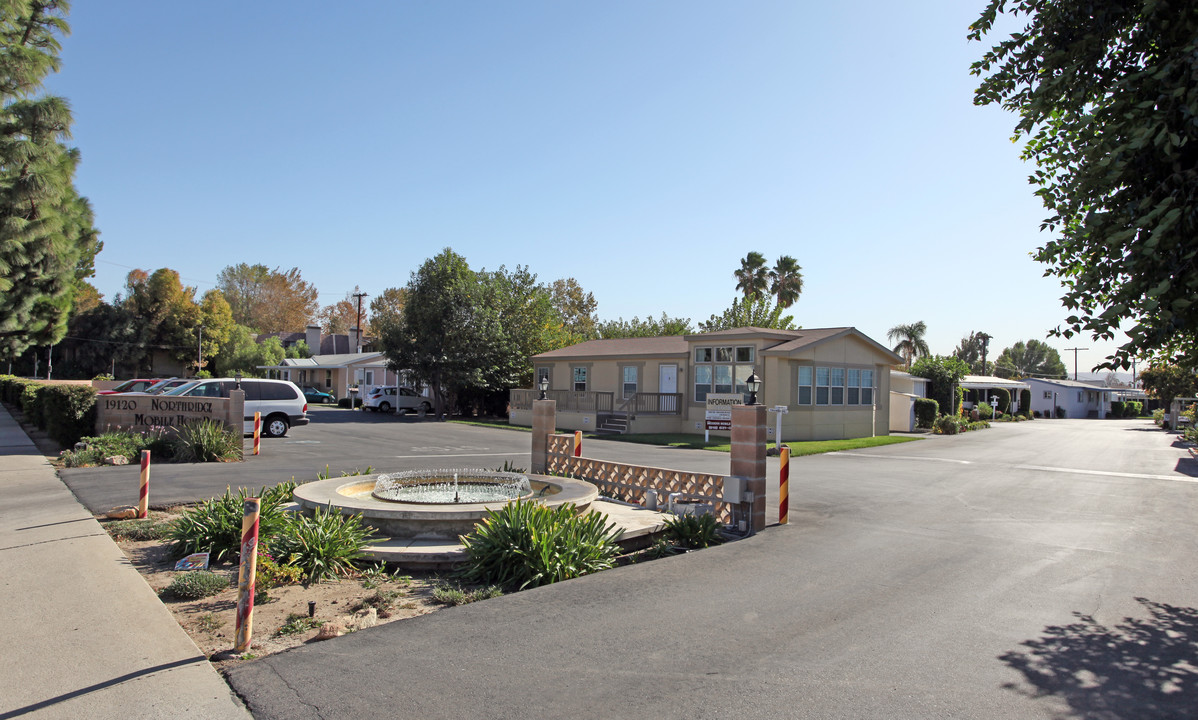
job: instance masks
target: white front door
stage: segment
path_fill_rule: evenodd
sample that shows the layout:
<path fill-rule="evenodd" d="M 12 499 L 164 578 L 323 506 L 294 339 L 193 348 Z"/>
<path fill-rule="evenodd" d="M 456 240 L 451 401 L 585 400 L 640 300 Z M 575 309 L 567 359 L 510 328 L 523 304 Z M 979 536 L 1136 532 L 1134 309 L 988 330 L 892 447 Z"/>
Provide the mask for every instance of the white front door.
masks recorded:
<path fill-rule="evenodd" d="M 677 393 L 677 365 L 659 365 L 659 393 Z"/>

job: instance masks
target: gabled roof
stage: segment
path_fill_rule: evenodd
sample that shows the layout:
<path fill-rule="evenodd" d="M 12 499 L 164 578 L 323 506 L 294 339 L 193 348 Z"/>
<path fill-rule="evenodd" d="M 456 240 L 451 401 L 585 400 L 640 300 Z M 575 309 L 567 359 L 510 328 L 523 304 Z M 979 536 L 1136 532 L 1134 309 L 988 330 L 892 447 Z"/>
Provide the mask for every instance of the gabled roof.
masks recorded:
<path fill-rule="evenodd" d="M 788 354 L 846 336 L 853 336 L 870 345 L 879 353 L 885 355 L 892 365 L 904 362 L 903 358 L 853 327 L 840 327 L 837 328 L 803 329 L 795 331 L 786 331 L 794 334 L 791 339 L 774 346 L 765 349 L 762 354 L 779 355 Z"/>
<path fill-rule="evenodd" d="M 535 355 L 532 359 L 562 359 L 592 357 L 623 357 L 652 355 L 685 357 L 688 352 L 688 345 L 683 336 L 662 336 L 664 337 L 596 339 Z"/>
<path fill-rule="evenodd" d="M 743 327 L 707 333 L 647 338 L 619 338 L 591 340 L 533 356 L 533 359 L 609 358 L 646 356 L 687 357 L 690 343 L 696 343 L 761 339 L 779 341 L 763 349 L 762 354 L 780 355 L 813 346 L 851 334 L 872 346 L 892 364 L 902 363 L 902 358 L 854 328 L 850 327 L 815 329 L 782 330 L 752 327 Z"/>

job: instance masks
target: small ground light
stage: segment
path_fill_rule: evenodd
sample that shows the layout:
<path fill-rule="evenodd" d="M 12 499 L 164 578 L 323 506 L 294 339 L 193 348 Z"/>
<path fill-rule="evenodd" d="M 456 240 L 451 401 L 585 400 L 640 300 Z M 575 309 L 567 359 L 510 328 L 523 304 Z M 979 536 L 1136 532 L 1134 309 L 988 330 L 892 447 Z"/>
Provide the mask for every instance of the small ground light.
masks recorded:
<path fill-rule="evenodd" d="M 316 605 L 316 601 L 308 601 L 308 617 L 313 618 L 315 613 Z"/>

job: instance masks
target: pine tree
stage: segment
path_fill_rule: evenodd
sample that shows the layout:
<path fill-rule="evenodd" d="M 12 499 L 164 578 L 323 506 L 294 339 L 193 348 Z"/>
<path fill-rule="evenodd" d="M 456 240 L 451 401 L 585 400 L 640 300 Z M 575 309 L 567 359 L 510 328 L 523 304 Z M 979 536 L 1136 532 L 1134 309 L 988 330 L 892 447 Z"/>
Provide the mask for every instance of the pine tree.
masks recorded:
<path fill-rule="evenodd" d="M 55 343 L 64 336 L 78 282 L 92 274 L 94 257 L 101 247 L 87 200 L 79 196 L 72 182 L 80 154 L 66 145 L 72 120 L 69 106 L 63 98 L 38 94 L 45 76 L 59 68 L 59 37 L 69 31 L 65 18 L 70 4 L 64 0 L 0 0 L 0 357 L 14 358 L 30 346 Z"/>

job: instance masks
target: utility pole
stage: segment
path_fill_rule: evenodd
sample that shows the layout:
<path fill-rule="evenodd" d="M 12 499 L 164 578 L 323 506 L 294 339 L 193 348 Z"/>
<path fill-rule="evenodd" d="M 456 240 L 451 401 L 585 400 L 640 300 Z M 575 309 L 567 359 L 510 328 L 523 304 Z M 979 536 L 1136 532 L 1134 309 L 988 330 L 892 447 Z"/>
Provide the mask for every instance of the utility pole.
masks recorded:
<path fill-rule="evenodd" d="M 981 339 L 983 343 L 982 356 L 982 375 L 989 375 L 986 360 L 988 353 L 988 344 L 992 336 L 983 332 L 978 335 Z"/>
<path fill-rule="evenodd" d="M 197 357 L 197 375 L 202 369 L 202 332 L 204 328 L 203 324 L 199 324 L 198 328 Z"/>
<path fill-rule="evenodd" d="M 361 292 L 352 294 L 357 300 L 356 340 L 356 353 L 361 353 L 361 340 L 362 336 L 361 323 L 361 308 L 362 298 L 367 297 L 366 293 Z"/>
<path fill-rule="evenodd" d="M 1078 352 L 1081 351 L 1089 350 L 1089 348 L 1066 348 L 1065 351 L 1073 351 L 1075 356 L 1075 360 L 1074 381 L 1078 381 L 1078 371 L 1077 367 L 1078 361 Z"/>

